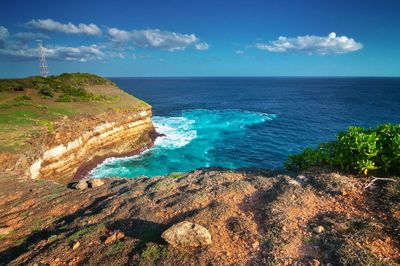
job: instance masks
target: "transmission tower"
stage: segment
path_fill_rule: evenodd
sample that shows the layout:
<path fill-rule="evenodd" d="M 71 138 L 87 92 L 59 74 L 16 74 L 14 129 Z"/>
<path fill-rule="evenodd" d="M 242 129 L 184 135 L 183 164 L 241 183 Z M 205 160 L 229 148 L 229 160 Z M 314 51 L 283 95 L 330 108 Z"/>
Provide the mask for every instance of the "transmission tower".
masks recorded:
<path fill-rule="evenodd" d="M 42 77 L 47 77 L 49 74 L 48 67 L 46 61 L 45 54 L 45 50 L 42 44 L 42 42 L 41 40 L 37 40 L 38 44 L 39 55 L 40 71 Z"/>

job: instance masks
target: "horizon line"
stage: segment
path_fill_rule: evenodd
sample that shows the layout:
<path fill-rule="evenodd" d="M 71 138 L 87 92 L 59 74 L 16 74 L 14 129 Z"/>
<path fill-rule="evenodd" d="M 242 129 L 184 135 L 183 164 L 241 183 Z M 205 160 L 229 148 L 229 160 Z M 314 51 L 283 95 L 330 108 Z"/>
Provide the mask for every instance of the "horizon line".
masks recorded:
<path fill-rule="evenodd" d="M 399 76 L 348 76 L 334 75 L 330 76 L 330 75 L 323 76 L 302 75 L 277 75 L 273 76 L 103 76 L 106 78 L 400 78 L 400 74 Z"/>

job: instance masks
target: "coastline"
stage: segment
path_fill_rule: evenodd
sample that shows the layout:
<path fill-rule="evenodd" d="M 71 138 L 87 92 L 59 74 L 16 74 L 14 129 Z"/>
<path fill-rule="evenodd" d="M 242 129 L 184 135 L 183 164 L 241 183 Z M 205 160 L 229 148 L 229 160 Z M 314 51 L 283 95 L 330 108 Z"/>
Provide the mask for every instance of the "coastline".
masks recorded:
<path fill-rule="evenodd" d="M 133 150 L 125 153 L 112 153 L 102 156 L 97 156 L 89 161 L 80 165 L 77 170 L 75 174 L 71 177 L 71 182 L 75 182 L 89 177 L 90 172 L 105 160 L 112 157 L 116 158 L 127 157 L 131 156 L 138 155 L 150 149 L 154 146 L 155 140 L 159 137 L 163 135 L 159 133 L 154 129 L 153 131 L 149 133 L 150 142 L 142 147 Z"/>

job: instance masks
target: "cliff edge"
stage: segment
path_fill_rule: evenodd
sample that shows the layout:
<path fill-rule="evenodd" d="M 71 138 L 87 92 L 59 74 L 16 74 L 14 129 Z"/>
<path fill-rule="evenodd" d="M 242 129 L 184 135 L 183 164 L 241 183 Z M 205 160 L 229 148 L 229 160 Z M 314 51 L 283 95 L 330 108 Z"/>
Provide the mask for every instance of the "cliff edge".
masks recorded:
<path fill-rule="evenodd" d="M 124 92 L 109 80 L 90 74 L 74 73 L 44 78 L 40 77 L 33 77 L 22 79 L 12 79 L 0 80 L 0 166 L 3 171 L 14 172 L 28 176 L 33 179 L 50 179 L 62 183 L 68 183 L 72 177 L 80 178 L 84 175 L 85 165 L 99 157 L 137 152 L 147 148 L 152 145 L 154 130 L 151 120 L 151 106 L 144 102 Z M 83 167 L 83 171 L 77 171 Z"/>

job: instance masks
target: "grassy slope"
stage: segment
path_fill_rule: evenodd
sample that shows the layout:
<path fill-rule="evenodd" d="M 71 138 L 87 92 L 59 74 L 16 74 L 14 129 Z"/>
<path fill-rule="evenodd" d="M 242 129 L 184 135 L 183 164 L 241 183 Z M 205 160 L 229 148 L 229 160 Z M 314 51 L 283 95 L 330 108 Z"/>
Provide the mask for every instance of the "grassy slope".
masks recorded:
<path fill-rule="evenodd" d="M 37 77 L 31 77 L 23 79 L 0 79 L 0 151 L 19 152 L 23 147 L 25 142 L 31 138 L 44 132 L 53 130 L 53 122 L 65 116 L 69 117 L 81 114 L 96 114 L 111 110 L 136 110 L 148 105 L 142 101 L 125 93 L 109 80 L 90 74 L 75 73 L 73 74 L 63 74 L 59 76 L 52 76 L 47 78 Z"/>

